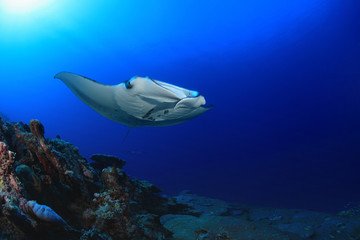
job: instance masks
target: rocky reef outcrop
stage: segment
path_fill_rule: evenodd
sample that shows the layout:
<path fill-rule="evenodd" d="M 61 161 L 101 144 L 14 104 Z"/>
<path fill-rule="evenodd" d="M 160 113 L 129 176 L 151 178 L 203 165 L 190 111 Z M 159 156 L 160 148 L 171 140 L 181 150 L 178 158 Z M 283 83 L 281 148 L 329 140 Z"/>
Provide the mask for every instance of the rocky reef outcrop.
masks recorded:
<path fill-rule="evenodd" d="M 129 178 L 121 168 L 125 163 L 115 157 L 103 155 L 97 155 L 92 158 L 96 161 L 89 164 L 87 160 L 79 154 L 79 150 L 72 144 L 59 138 L 49 139 L 44 138 L 44 126 L 37 120 L 32 120 L 29 125 L 22 123 L 4 123 L 0 119 L 0 239 L 166 239 L 172 234 L 160 224 L 160 215 L 170 212 L 181 212 L 181 205 L 174 204 L 166 198 L 158 194 L 160 190 L 150 183 Z M 109 163 L 106 167 L 106 161 L 110 159 Z"/>
<path fill-rule="evenodd" d="M 91 157 L 91 164 L 79 154 L 79 149 L 70 143 L 59 138 L 49 139 L 44 137 L 44 126 L 37 120 L 32 120 L 29 125 L 20 122 L 16 123 L 3 122 L 0 117 L 0 239 L 84 239 L 115 239 L 130 240 L 155 239 L 195 240 L 206 239 L 212 240 L 259 239 L 322 239 L 360 240 L 360 218 L 358 208 L 336 215 L 300 210 L 291 210 L 249 207 L 244 205 L 226 203 L 222 201 L 198 196 L 189 192 L 183 192 L 178 196 L 170 198 L 160 195 L 160 189 L 148 182 L 130 178 L 122 169 L 125 162 L 117 157 L 99 154 Z"/>

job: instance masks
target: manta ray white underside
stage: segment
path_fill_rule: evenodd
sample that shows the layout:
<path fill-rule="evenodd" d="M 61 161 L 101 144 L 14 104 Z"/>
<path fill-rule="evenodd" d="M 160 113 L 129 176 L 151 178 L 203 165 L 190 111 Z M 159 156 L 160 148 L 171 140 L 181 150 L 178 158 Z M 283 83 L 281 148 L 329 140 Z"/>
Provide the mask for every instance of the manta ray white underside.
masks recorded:
<path fill-rule="evenodd" d="M 146 77 L 134 77 L 117 85 L 105 85 L 83 76 L 67 72 L 61 72 L 55 75 L 55 78 L 62 80 L 81 100 L 100 114 L 107 118 L 130 127 L 153 126 L 165 126 L 174 125 L 195 118 L 213 107 L 204 107 L 205 103 L 205 98 L 196 91 L 189 90 L 173 85 Z"/>

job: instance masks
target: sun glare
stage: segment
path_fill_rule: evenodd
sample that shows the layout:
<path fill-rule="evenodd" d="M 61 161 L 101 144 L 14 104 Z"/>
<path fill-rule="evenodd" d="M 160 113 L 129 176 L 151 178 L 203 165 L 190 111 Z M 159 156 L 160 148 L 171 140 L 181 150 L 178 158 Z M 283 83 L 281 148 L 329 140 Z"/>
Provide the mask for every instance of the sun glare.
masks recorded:
<path fill-rule="evenodd" d="M 9 13 L 18 14 L 26 14 L 32 12 L 41 8 L 48 4 L 51 0 L 0 0 L 0 5 L 3 10 Z"/>

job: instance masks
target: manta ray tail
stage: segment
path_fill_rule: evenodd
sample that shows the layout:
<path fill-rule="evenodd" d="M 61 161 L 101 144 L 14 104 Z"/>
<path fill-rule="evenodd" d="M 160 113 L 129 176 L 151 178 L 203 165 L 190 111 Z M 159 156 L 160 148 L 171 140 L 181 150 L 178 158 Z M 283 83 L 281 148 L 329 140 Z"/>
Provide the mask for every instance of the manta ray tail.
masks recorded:
<path fill-rule="evenodd" d="M 123 139 L 122 143 L 124 143 L 128 136 L 132 128 L 133 127 L 130 127 L 127 132 Z"/>

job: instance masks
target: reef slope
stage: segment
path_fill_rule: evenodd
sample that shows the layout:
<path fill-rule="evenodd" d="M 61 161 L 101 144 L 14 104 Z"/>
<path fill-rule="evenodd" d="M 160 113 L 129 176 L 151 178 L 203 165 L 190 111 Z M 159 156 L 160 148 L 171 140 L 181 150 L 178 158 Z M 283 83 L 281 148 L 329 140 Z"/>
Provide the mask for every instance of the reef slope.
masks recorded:
<path fill-rule="evenodd" d="M 37 120 L 32 120 L 29 125 L 20 122 L 16 123 L 4 122 L 0 119 L 0 239 L 135 239 L 190 239 L 299 239 L 360 239 L 360 219 L 357 211 L 349 211 L 336 215 L 300 210 L 289 210 L 251 207 L 198 196 L 186 191 L 175 197 L 167 197 L 159 194 L 161 189 L 148 182 L 130 178 L 121 168 L 126 163 L 115 156 L 93 155 L 91 164 L 81 156 L 77 147 L 60 138 L 50 139 L 44 137 L 44 126 Z"/>

